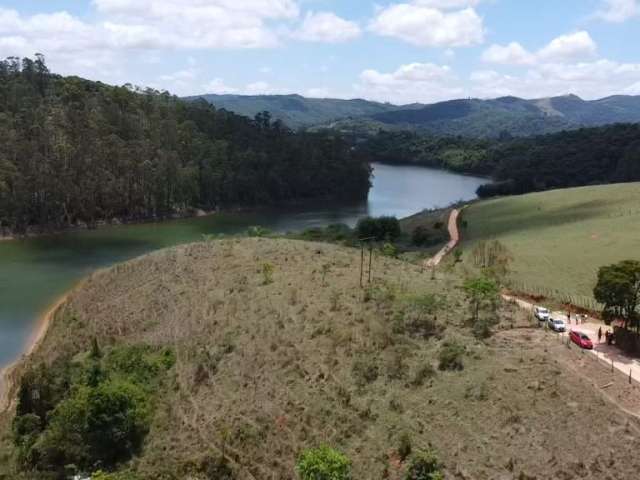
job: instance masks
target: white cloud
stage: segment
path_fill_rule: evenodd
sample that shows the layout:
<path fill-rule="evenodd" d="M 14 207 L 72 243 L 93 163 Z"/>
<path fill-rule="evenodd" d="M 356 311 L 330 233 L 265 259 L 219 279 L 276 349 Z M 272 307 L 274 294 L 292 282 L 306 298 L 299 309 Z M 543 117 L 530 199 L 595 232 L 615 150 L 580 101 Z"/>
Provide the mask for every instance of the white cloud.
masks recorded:
<path fill-rule="evenodd" d="M 424 102 L 433 102 L 457 97 L 463 94 L 463 90 L 459 85 L 458 79 L 449 66 L 443 66 L 430 63 L 413 63 L 403 65 L 393 72 L 383 73 L 373 69 L 364 70 L 360 75 L 360 83 L 355 86 L 355 91 L 362 94 L 367 98 L 398 103 L 406 103 L 419 101 Z"/>
<path fill-rule="evenodd" d="M 568 63 L 595 57 L 597 52 L 597 45 L 587 31 L 579 31 L 574 33 L 563 35 L 554 39 L 535 53 L 528 52 L 519 42 L 513 42 L 505 46 L 493 45 L 483 52 L 482 58 L 485 62 L 498 64 L 519 65 L 529 65 L 539 63 Z"/>
<path fill-rule="evenodd" d="M 522 45 L 517 42 L 511 42 L 509 45 L 503 46 L 495 44 L 490 46 L 487 50 L 485 50 L 482 56 L 483 61 L 490 63 L 520 65 L 533 63 L 534 59 L 534 55 L 528 52 Z"/>
<path fill-rule="evenodd" d="M 594 17 L 608 22 L 620 23 L 625 21 L 634 17 L 640 16 L 640 0 L 602 0 L 602 7 L 594 15 Z"/>
<path fill-rule="evenodd" d="M 471 91 L 474 96 L 489 97 L 512 95 L 528 98 L 553 96 L 573 93 L 587 99 L 599 98 L 624 92 L 632 93 L 636 87 L 640 85 L 640 64 L 621 63 L 604 59 L 594 61 L 569 64 L 551 63 L 534 66 L 521 75 L 505 75 L 492 70 L 474 72 L 470 77 L 472 84 Z"/>
<path fill-rule="evenodd" d="M 587 31 L 580 31 L 572 34 L 563 35 L 556 38 L 538 52 L 537 56 L 540 60 L 556 62 L 569 61 L 592 57 L 596 55 L 597 47 L 594 41 Z"/>
<path fill-rule="evenodd" d="M 361 35 L 361 30 L 357 23 L 343 19 L 331 12 L 308 12 L 305 17 L 301 27 L 293 34 L 297 38 L 308 41 L 334 43 L 344 42 L 356 38 Z"/>
<path fill-rule="evenodd" d="M 222 78 L 216 78 L 201 86 L 203 91 L 207 93 L 214 94 L 237 94 L 239 89 L 226 85 Z"/>
<path fill-rule="evenodd" d="M 484 29 L 483 20 L 471 6 L 460 10 L 443 10 L 443 6 L 453 7 L 467 5 L 473 2 L 434 0 L 415 0 L 410 3 L 395 4 L 379 10 L 376 16 L 369 26 L 370 30 L 380 35 L 397 38 L 417 46 L 461 47 L 482 43 L 484 39 Z"/>

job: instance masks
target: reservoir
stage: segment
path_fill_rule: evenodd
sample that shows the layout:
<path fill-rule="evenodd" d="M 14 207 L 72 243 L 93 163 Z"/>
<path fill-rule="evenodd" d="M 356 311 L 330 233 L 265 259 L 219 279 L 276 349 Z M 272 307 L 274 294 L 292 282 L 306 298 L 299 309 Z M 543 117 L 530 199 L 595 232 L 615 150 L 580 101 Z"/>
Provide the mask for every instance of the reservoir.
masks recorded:
<path fill-rule="evenodd" d="M 244 232 L 251 226 L 262 226 L 276 232 L 296 231 L 336 223 L 345 223 L 352 226 L 363 216 L 391 215 L 402 218 L 428 208 L 443 207 L 459 200 L 476 199 L 476 188 L 488 180 L 424 167 L 374 164 L 373 185 L 367 201 L 356 204 L 332 203 L 326 202 L 252 212 L 214 214 L 210 216 L 153 223 L 107 227 L 89 231 L 78 231 L 63 234 L 0 242 L 0 367 L 17 359 L 22 353 L 40 314 L 62 294 L 95 269 L 108 266 L 154 250 L 178 244 L 200 240 L 205 234 L 236 234 Z"/>

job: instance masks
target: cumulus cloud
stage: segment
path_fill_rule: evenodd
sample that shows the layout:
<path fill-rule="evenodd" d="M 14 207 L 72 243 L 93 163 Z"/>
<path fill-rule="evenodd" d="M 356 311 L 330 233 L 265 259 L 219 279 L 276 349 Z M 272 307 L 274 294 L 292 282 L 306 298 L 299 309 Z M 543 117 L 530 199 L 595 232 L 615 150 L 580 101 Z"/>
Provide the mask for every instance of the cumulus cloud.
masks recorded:
<path fill-rule="evenodd" d="M 636 86 L 640 85 L 640 64 L 622 63 L 604 59 L 590 62 L 582 62 L 571 64 L 548 63 L 532 67 L 522 74 L 518 75 L 507 75 L 492 70 L 476 71 L 471 74 L 470 79 L 472 83 L 471 90 L 472 95 L 486 98 L 507 95 L 512 95 L 529 98 L 553 96 L 573 93 L 588 99 L 599 98 L 624 92 L 633 93 Z"/>
<path fill-rule="evenodd" d="M 600 9 L 594 13 L 594 17 L 609 22 L 620 23 L 632 18 L 640 16 L 640 0 L 602 0 L 602 5 Z"/>
<path fill-rule="evenodd" d="M 344 42 L 358 37 L 361 33 L 361 29 L 357 23 L 343 19 L 331 12 L 308 12 L 305 17 L 301 26 L 294 34 L 295 37 L 306 41 L 336 43 Z"/>
<path fill-rule="evenodd" d="M 414 0 L 413 2 L 395 4 L 379 10 L 368 28 L 379 35 L 397 38 L 414 45 L 429 47 L 462 47 L 482 43 L 484 39 L 484 25 L 482 19 L 471 5 L 478 2 L 473 2 L 458 0 L 447 1 L 443 0 Z M 465 9 L 454 9 L 465 5 Z"/>
<path fill-rule="evenodd" d="M 380 101 L 388 101 L 396 103 L 425 102 L 433 102 L 448 99 L 462 95 L 464 91 L 459 85 L 458 79 L 449 66 L 430 63 L 412 63 L 401 66 L 393 72 L 384 73 L 373 69 L 367 69 L 360 74 L 360 83 L 355 86 L 355 91 L 362 94 L 368 98 Z"/>
<path fill-rule="evenodd" d="M 560 63 L 592 58 L 596 56 L 597 46 L 587 31 L 580 31 L 560 36 L 554 39 L 538 51 L 533 53 L 528 51 L 518 42 L 513 42 L 505 46 L 499 45 L 492 45 L 483 53 L 482 58 L 485 62 L 498 64 L 521 65 L 527 65 L 545 62 L 551 62 Z"/>

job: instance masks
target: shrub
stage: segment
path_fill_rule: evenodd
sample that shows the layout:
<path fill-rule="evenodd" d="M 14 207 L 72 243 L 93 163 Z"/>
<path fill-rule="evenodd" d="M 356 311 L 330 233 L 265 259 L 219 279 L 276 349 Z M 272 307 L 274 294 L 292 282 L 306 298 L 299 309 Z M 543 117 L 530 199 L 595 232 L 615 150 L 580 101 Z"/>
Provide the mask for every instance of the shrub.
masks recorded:
<path fill-rule="evenodd" d="M 363 387 L 370 383 L 374 382 L 379 377 L 379 369 L 374 359 L 370 357 L 361 357 L 355 361 L 352 367 L 352 372 L 356 385 L 360 387 Z"/>
<path fill-rule="evenodd" d="M 416 453 L 412 456 L 410 464 L 405 477 L 405 480 L 443 480 L 444 478 L 441 469 L 441 465 L 434 453 L 430 451 L 422 451 Z"/>
<path fill-rule="evenodd" d="M 398 454 L 403 462 L 408 458 L 412 451 L 412 445 L 410 436 L 406 432 L 401 435 L 399 439 Z"/>
<path fill-rule="evenodd" d="M 411 385 L 416 386 L 420 386 L 424 385 L 425 381 L 429 378 L 433 377 L 436 373 L 434 369 L 429 363 L 418 368 L 412 380 L 411 381 Z"/>
<path fill-rule="evenodd" d="M 261 268 L 261 272 L 263 277 L 263 285 L 267 285 L 273 283 L 273 276 L 274 268 L 272 264 L 268 263 L 264 263 Z"/>
<path fill-rule="evenodd" d="M 382 248 L 381 251 L 382 255 L 393 258 L 396 258 L 398 255 L 398 250 L 396 246 L 394 244 L 390 243 L 385 243 Z"/>
<path fill-rule="evenodd" d="M 338 451 L 327 446 L 322 446 L 318 448 L 305 450 L 301 455 L 297 463 L 296 468 L 300 476 L 301 480 L 350 480 L 351 476 L 350 472 L 351 466 L 350 460 L 343 454 Z"/>
<path fill-rule="evenodd" d="M 378 241 L 394 241 L 400 237 L 401 233 L 400 225 L 396 217 L 383 217 L 377 217 L 379 218 L 366 217 L 358 221 L 356 228 L 356 233 L 359 238 L 372 238 Z"/>
<path fill-rule="evenodd" d="M 424 246 L 429 244 L 431 240 L 430 237 L 429 232 L 427 228 L 423 226 L 418 226 L 413 230 L 411 238 L 412 244 L 416 246 Z"/>
<path fill-rule="evenodd" d="M 442 346 L 439 353 L 439 370 L 463 370 L 464 366 L 462 357 L 463 357 L 465 350 L 464 346 L 454 341 L 446 341 Z"/>
<path fill-rule="evenodd" d="M 264 237 L 270 234 L 270 230 L 260 226 L 252 226 L 247 229 L 247 236 L 252 237 Z"/>

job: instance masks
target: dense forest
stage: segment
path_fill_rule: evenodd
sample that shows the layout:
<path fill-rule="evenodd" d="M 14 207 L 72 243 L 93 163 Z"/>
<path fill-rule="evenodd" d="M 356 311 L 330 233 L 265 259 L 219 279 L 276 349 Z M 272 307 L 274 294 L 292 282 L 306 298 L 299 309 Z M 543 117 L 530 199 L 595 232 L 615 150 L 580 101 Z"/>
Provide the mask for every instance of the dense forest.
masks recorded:
<path fill-rule="evenodd" d="M 365 157 L 373 161 L 394 164 L 412 164 L 445 169 L 466 173 L 471 173 L 489 175 L 493 173 L 495 166 L 494 159 L 489 157 L 489 150 L 493 143 L 487 140 L 468 138 L 457 136 L 435 136 L 406 131 L 380 131 L 375 135 L 371 136 L 359 145 L 359 149 Z"/>
<path fill-rule="evenodd" d="M 294 133 L 279 121 L 272 121 L 269 113 L 262 113 L 251 119 L 215 108 L 204 101 L 185 102 L 166 92 L 124 86 L 115 87 L 74 77 L 62 77 L 49 72 L 43 56 L 37 54 L 34 59 L 12 57 L 0 62 L 0 226 L 5 232 L 23 232 L 33 227 L 62 228 L 80 223 L 92 225 L 101 220 L 155 218 L 199 208 L 209 210 L 221 207 L 263 205 L 311 198 L 345 196 L 364 198 L 370 186 L 370 167 L 361 157 L 357 157 L 349 145 L 334 133 Z"/>
<path fill-rule="evenodd" d="M 494 173 L 497 183 L 480 187 L 478 192 L 480 196 L 516 194 L 560 188 L 599 184 L 640 181 L 640 124 L 619 124 L 610 126 L 562 132 L 555 134 L 524 139 L 518 139 L 496 144 L 488 152 L 488 162 L 496 166 Z"/>

